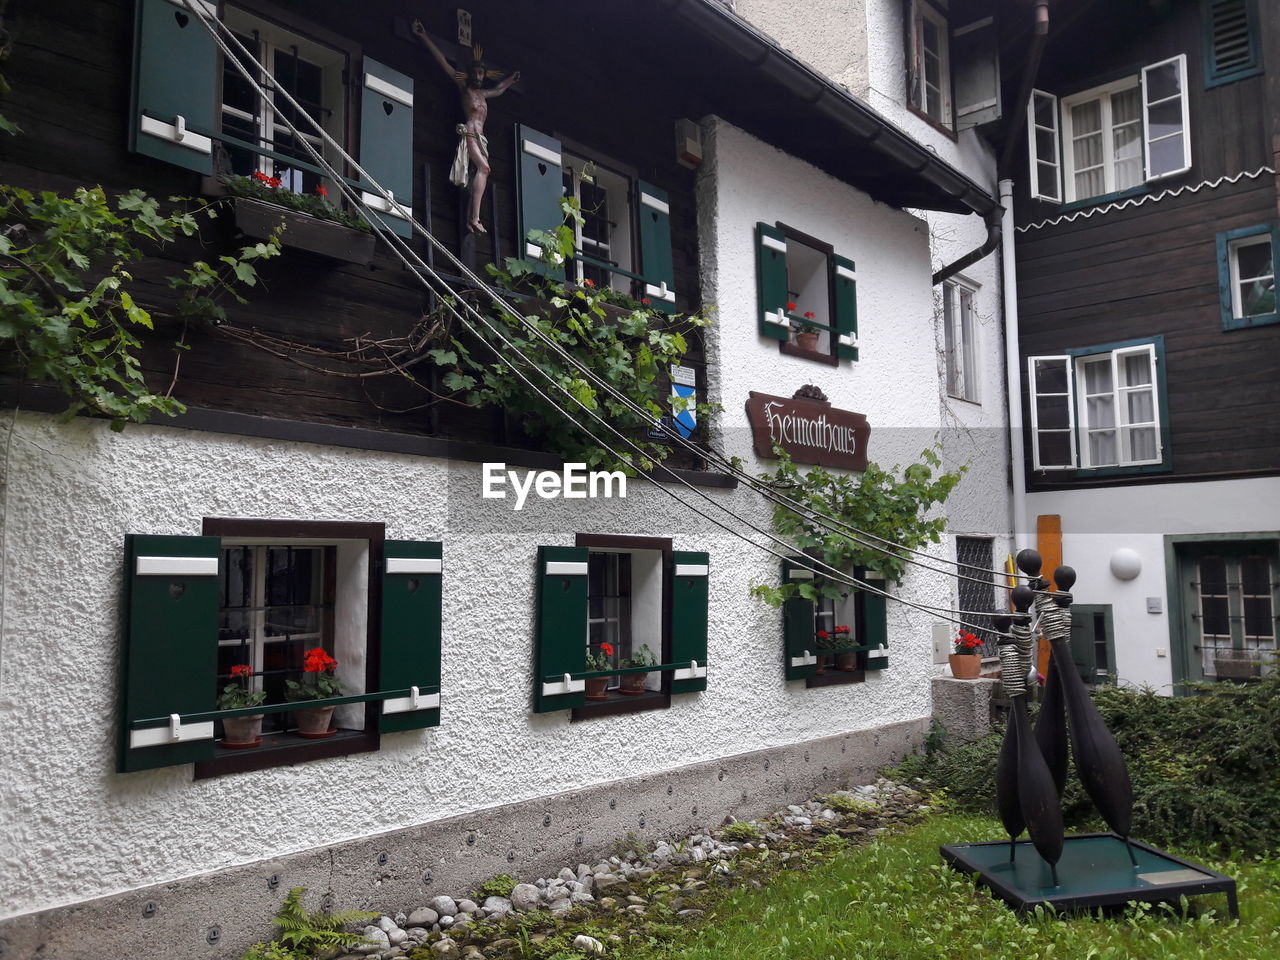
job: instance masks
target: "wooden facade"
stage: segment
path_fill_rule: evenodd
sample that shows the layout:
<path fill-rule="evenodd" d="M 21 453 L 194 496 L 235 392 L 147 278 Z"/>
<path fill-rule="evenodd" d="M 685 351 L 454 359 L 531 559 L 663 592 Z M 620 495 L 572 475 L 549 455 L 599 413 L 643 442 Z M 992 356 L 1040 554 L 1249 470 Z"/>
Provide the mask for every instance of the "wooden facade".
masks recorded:
<path fill-rule="evenodd" d="M 1172 0 L 1153 4 L 1128 0 L 1076 10 L 1054 4 L 1049 38 L 1034 86 L 1061 98 L 1140 74 L 1143 66 L 1186 54 L 1191 154 L 1191 170 L 1115 194 L 1063 205 L 1029 197 L 1027 134 L 1022 118 L 1013 118 L 1017 147 L 1009 176 L 1015 181 L 1016 253 L 1024 418 L 1031 424 L 1026 374 L 1026 357 L 1059 354 L 1097 345 L 1163 337 L 1166 378 L 1168 468 L 1148 470 L 1033 471 L 1028 437 L 1028 487 L 1033 490 L 1096 484 L 1143 483 L 1265 475 L 1280 472 L 1280 324 L 1225 331 L 1220 318 L 1220 282 L 1216 238 L 1222 232 L 1276 221 L 1279 216 L 1275 155 L 1280 146 L 1279 12 L 1272 3 L 1257 4 L 1257 38 L 1263 53 L 1263 70 L 1232 82 L 1214 83 L 1206 76 L 1204 6 L 1197 0 Z M 1008 95 L 1020 79 L 1016 73 L 1005 82 Z"/>

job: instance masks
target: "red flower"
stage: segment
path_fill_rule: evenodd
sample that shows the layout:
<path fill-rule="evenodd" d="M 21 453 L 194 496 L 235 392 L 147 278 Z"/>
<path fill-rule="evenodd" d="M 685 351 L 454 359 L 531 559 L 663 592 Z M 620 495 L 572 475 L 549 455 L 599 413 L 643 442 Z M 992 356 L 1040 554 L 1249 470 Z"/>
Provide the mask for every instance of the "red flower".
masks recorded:
<path fill-rule="evenodd" d="M 607 656 L 612 657 L 614 653 L 614 648 L 609 642 L 604 642 L 600 644 L 600 652 Z"/>
<path fill-rule="evenodd" d="M 651 302 L 649 298 L 641 298 L 641 304 L 645 306 L 650 306 Z"/>
<path fill-rule="evenodd" d="M 261 182 L 266 182 L 272 179 L 265 174 L 260 171 L 253 171 L 252 178 Z"/>
<path fill-rule="evenodd" d="M 327 188 L 322 184 L 316 186 L 316 193 L 323 197 L 328 197 L 329 194 Z"/>
<path fill-rule="evenodd" d="M 589 278 L 583 280 L 583 285 L 591 289 L 595 287 L 594 281 Z"/>
<path fill-rule="evenodd" d="M 830 635 L 827 631 L 823 630 L 818 630 L 816 636 L 820 639 L 829 639 Z"/>
<path fill-rule="evenodd" d="M 250 666 L 246 664 L 239 664 L 231 666 L 230 675 L 233 678 L 248 677 L 252 675 L 252 670 Z"/>
<path fill-rule="evenodd" d="M 794 302 L 788 301 L 785 308 L 789 311 L 793 311 L 798 307 Z"/>
<path fill-rule="evenodd" d="M 808 319 L 813 319 L 817 315 L 811 311 L 806 311 L 803 316 Z"/>
<path fill-rule="evenodd" d="M 328 672 L 337 666 L 337 661 L 328 654 L 323 648 L 317 647 L 307 651 L 304 655 L 304 661 L 303 668 L 305 672 L 312 673 Z"/>
<path fill-rule="evenodd" d="M 850 627 L 842 625 L 835 627 L 834 632 L 838 635 L 843 634 L 847 635 L 851 632 Z"/>

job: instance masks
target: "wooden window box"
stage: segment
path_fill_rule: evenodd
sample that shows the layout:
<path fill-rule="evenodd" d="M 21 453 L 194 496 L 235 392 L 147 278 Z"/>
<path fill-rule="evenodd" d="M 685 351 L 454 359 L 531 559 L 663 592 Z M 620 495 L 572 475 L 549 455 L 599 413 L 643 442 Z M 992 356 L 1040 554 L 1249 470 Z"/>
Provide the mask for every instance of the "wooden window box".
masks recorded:
<path fill-rule="evenodd" d="M 233 200 L 235 225 L 246 237 L 262 240 L 269 238 L 274 230 L 283 227 L 280 237 L 281 244 L 288 248 L 310 252 L 341 261 L 366 265 L 372 262 L 377 239 L 374 234 L 269 203 L 237 196 Z"/>

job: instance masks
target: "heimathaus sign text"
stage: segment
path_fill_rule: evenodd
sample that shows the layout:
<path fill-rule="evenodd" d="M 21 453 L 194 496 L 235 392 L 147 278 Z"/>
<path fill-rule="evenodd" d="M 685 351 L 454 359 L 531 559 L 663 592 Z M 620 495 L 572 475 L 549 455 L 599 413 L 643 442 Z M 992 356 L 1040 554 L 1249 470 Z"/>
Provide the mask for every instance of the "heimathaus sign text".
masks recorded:
<path fill-rule="evenodd" d="M 784 398 L 751 392 L 745 407 L 753 435 L 755 452 L 762 457 L 772 458 L 774 444 L 783 448 L 795 462 L 853 470 L 864 470 L 867 464 L 867 450 L 870 428 L 865 415 L 832 407 L 828 402 L 801 398 Z"/>

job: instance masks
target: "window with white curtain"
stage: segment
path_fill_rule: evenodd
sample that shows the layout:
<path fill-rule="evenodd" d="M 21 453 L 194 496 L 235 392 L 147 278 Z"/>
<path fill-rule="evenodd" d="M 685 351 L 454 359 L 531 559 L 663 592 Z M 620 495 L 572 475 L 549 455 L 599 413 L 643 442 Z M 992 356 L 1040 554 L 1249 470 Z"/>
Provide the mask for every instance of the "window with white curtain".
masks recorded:
<path fill-rule="evenodd" d="M 1073 351 L 1065 355 L 1028 358 L 1033 466 L 1037 470 L 1088 469 L 1162 466 L 1166 461 L 1164 429 L 1161 421 L 1162 345 L 1160 340 Z"/>
<path fill-rule="evenodd" d="M 974 402 L 979 402 L 978 371 L 977 327 L 974 311 L 975 290 L 967 285 L 949 280 L 943 286 L 943 313 L 944 347 L 946 366 L 946 388 L 949 396 Z"/>
<path fill-rule="evenodd" d="M 1068 200 L 1090 197 L 1125 190 L 1143 182 L 1143 164 L 1141 92 L 1137 78 L 1123 81 L 1125 85 L 1064 100 L 1062 105 L 1065 135 L 1065 165 L 1067 170 Z"/>

